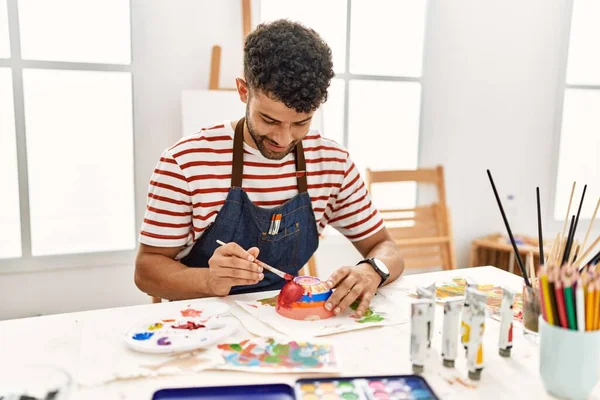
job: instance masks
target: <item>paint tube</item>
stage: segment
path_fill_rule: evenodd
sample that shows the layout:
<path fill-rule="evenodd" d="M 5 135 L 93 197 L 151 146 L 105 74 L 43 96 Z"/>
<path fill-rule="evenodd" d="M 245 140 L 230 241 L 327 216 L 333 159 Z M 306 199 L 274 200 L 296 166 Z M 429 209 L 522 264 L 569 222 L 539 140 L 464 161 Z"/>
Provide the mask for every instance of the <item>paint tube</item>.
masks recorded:
<path fill-rule="evenodd" d="M 429 299 L 420 299 L 414 301 L 411 305 L 411 356 L 412 368 L 414 373 L 422 373 L 424 369 L 424 365 L 427 352 L 427 333 L 429 308 L 433 305 L 433 300 Z"/>
<path fill-rule="evenodd" d="M 419 287 L 417 290 L 417 294 L 419 299 L 428 299 L 432 300 L 431 306 L 428 313 L 428 326 L 427 337 L 428 343 L 427 347 L 431 348 L 432 341 L 434 332 L 435 312 L 436 291 L 435 282 L 429 286 L 425 287 Z"/>
<path fill-rule="evenodd" d="M 481 372 L 483 368 L 483 336 L 485 329 L 486 306 L 487 296 L 486 294 L 476 289 L 468 288 L 466 292 L 471 294 L 471 303 L 470 307 L 472 311 L 470 333 L 468 339 L 467 362 L 469 379 L 479 380 L 481 376 Z"/>
<path fill-rule="evenodd" d="M 516 292 L 503 288 L 503 298 L 500 311 L 501 317 L 500 325 L 499 348 L 499 354 L 503 357 L 510 357 L 512 345 L 513 327 L 513 305 Z"/>
<path fill-rule="evenodd" d="M 461 326 L 461 342 L 466 352 L 468 349 L 468 343 L 471 326 L 472 309 L 471 308 L 471 293 L 467 289 L 471 288 L 473 289 L 477 289 L 477 285 L 475 281 L 471 278 L 467 277 L 465 280 L 467 286 L 465 290 L 465 295 L 463 307 Z"/>
<path fill-rule="evenodd" d="M 454 297 L 443 299 L 444 314 L 442 336 L 442 351 L 443 365 L 447 367 L 454 367 L 456 356 L 457 358 L 459 320 L 460 320 L 460 313 L 463 301 L 463 296 L 459 297 Z"/>

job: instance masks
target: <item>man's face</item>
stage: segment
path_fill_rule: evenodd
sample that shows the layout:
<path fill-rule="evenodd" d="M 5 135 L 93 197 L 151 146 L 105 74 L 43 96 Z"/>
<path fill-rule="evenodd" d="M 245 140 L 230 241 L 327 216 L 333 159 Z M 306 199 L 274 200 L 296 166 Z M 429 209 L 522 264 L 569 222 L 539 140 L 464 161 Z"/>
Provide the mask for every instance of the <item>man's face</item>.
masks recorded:
<path fill-rule="evenodd" d="M 276 160 L 282 159 L 293 150 L 297 143 L 307 135 L 314 112 L 306 113 L 299 113 L 280 102 L 272 99 L 261 92 L 254 90 L 248 97 L 246 112 L 246 118 L 248 130 L 258 149 L 265 158 Z"/>

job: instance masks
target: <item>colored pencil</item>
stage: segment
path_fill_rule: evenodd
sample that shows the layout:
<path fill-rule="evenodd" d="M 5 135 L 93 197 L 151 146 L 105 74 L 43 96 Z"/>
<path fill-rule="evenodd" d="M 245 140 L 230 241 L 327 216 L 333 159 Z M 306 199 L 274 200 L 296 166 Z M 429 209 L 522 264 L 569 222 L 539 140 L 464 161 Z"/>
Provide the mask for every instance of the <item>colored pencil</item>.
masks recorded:
<path fill-rule="evenodd" d="M 506 216 L 499 196 L 493 179 L 490 171 L 488 168 L 487 172 L 494 194 L 496 199 L 506 228 L 513 247 L 514 252 L 520 269 L 524 280 L 526 285 L 530 287 L 532 286 L 527 274 L 527 272 L 524 266 L 523 260 L 522 260 L 508 221 Z"/>
<path fill-rule="evenodd" d="M 548 274 L 546 273 L 541 276 L 541 280 L 543 289 L 543 294 L 547 317 L 547 321 L 550 325 L 554 325 L 555 318 L 554 320 L 555 315 L 553 311 L 550 296 L 550 288 L 548 278 Z"/>
<path fill-rule="evenodd" d="M 562 328 L 568 328 L 568 322 L 565 304 L 565 299 L 561 281 L 557 280 L 554 284 L 555 290 L 556 300 L 559 318 L 559 323 Z"/>
<path fill-rule="evenodd" d="M 584 289 L 582 281 L 580 277 L 577 282 L 577 287 L 575 291 L 576 293 L 576 307 L 577 321 L 578 331 L 582 332 L 586 330 L 586 317 L 585 312 L 586 308 L 585 301 Z"/>
<path fill-rule="evenodd" d="M 594 296 L 595 292 L 593 289 L 593 283 L 587 283 L 587 288 L 584 284 L 584 291 L 586 291 L 586 331 L 591 331 L 593 328 L 593 324 L 594 320 L 593 316 L 595 305 L 595 300 Z"/>
<path fill-rule="evenodd" d="M 539 294 L 541 312 L 544 320 L 549 321 L 549 319 L 547 309 L 547 303 L 544 294 L 545 294 L 544 290 L 543 279 L 541 278 L 546 277 L 545 273 L 545 266 L 540 266 L 540 269 L 538 273 L 538 279 L 537 279 Z"/>
<path fill-rule="evenodd" d="M 593 313 L 594 317 L 594 330 L 596 330 L 600 329 L 600 280 L 596 279 L 596 283 L 594 284 L 595 294 L 594 296 L 596 300 L 596 305 L 595 305 Z"/>
<path fill-rule="evenodd" d="M 564 283 L 564 295 L 566 307 L 568 322 L 569 329 L 577 330 L 576 312 L 575 307 L 574 300 L 574 294 L 572 288 L 572 282 L 571 277 L 565 274 Z"/>

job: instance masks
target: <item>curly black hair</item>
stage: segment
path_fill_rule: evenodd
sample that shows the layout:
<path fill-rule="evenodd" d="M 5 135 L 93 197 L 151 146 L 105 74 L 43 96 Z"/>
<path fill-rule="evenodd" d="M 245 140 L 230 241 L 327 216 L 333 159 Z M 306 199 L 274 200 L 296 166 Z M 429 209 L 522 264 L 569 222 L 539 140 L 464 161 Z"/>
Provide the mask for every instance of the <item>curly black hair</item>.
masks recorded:
<path fill-rule="evenodd" d="M 304 113 L 314 111 L 327 100 L 327 90 L 334 75 L 331 49 L 317 32 L 298 23 L 284 19 L 280 19 L 272 22 L 261 24 L 247 36 L 244 48 L 244 70 L 245 78 L 250 90 L 259 90 L 274 100 L 281 101 L 288 107 Z"/>

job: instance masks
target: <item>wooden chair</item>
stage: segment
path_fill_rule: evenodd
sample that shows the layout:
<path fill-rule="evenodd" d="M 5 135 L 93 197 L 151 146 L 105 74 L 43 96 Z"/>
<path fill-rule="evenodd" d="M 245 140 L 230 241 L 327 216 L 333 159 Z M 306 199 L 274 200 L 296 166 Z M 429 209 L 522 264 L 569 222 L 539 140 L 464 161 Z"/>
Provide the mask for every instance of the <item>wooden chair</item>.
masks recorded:
<path fill-rule="evenodd" d="M 417 269 L 439 267 L 445 270 L 456 268 L 456 258 L 449 214 L 446 204 L 446 198 L 443 167 L 439 166 L 432 169 L 401 170 L 374 171 L 366 169 L 366 179 L 368 191 L 372 194 L 372 185 L 380 183 L 407 182 L 415 182 L 419 184 L 429 184 L 437 187 L 438 202 L 425 206 L 419 206 L 408 209 L 383 209 L 379 210 L 392 237 L 400 248 L 405 261 L 405 269 Z"/>

